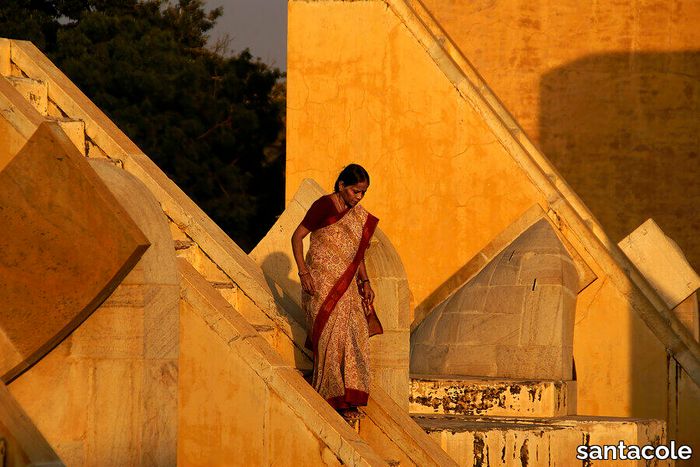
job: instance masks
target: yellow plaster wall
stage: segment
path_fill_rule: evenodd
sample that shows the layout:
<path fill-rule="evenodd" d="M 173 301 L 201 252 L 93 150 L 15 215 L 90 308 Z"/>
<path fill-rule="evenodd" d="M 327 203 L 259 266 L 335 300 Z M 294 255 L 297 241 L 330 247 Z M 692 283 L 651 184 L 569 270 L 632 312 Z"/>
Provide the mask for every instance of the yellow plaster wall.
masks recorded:
<path fill-rule="evenodd" d="M 462 97 L 394 14 L 380 1 L 364 2 L 289 2 L 288 66 L 287 195 L 288 201 L 304 177 L 313 178 L 329 190 L 342 166 L 352 162 L 363 164 L 370 174 L 371 185 L 363 204 L 380 219 L 380 226 L 394 244 L 404 263 L 416 306 L 535 202 L 544 202 L 480 117 Z M 438 254 L 448 248 L 450 254 Z"/>
<path fill-rule="evenodd" d="M 668 399 L 665 349 L 629 304 L 624 295 L 613 286 L 608 279 L 598 280 L 578 295 L 574 337 L 574 355 L 578 384 L 577 413 L 582 414 L 616 416 L 630 416 L 665 419 Z"/>
<path fill-rule="evenodd" d="M 431 56 L 440 43 L 414 37 L 392 11 L 402 1 L 356 1 L 289 2 L 287 198 L 291 198 L 302 177 L 312 177 L 328 188 L 343 165 L 351 161 L 365 165 L 373 180 L 363 204 L 381 219 L 381 225 L 402 257 L 417 306 L 433 291 L 535 202 L 548 211 L 548 202 L 500 144 L 486 125 L 494 115 L 479 116 L 452 83 L 461 80 L 450 62 L 440 70 Z M 585 243 L 569 226 L 581 220 L 556 219 L 599 279 L 579 294 L 574 341 L 579 393 L 579 414 L 668 418 L 668 402 L 676 393 L 669 393 L 666 349 L 659 339 L 666 329 L 655 335 L 650 326 L 661 324 L 647 317 L 652 307 L 627 278 L 622 279 L 611 245 L 601 248 L 595 242 L 608 240 L 588 221 Z M 700 401 L 687 390 L 682 395 L 686 407 L 700 407 Z M 553 173 L 550 178 L 557 187 L 567 188 Z M 433 54 L 437 60 L 445 60 L 445 55 Z M 618 203 L 612 196 L 606 202 Z"/>
<path fill-rule="evenodd" d="M 572 0 L 421 0 L 479 72 L 526 132 L 550 159 L 596 216 L 614 241 L 619 241 L 648 218 L 653 217 L 680 246 L 696 269 L 700 267 L 700 237 L 694 234 L 700 226 L 700 216 L 696 207 L 700 201 L 700 186 L 696 182 L 698 174 L 698 110 L 700 106 L 700 28 L 700 3 L 695 0 L 631 0 L 592 2 Z"/>

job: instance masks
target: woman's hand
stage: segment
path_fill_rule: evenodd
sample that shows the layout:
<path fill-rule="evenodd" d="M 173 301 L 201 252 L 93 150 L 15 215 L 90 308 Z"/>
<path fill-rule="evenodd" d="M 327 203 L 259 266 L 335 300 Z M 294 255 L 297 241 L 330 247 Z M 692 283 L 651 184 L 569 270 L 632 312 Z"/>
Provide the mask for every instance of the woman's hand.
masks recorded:
<path fill-rule="evenodd" d="M 314 296 L 316 292 L 313 279 L 310 272 L 307 272 L 299 274 L 302 287 L 303 291 L 310 295 Z"/>
<path fill-rule="evenodd" d="M 375 297 L 375 294 L 371 286 L 369 281 L 361 282 L 360 289 L 360 295 L 362 296 L 363 302 L 368 309 L 372 305 Z"/>

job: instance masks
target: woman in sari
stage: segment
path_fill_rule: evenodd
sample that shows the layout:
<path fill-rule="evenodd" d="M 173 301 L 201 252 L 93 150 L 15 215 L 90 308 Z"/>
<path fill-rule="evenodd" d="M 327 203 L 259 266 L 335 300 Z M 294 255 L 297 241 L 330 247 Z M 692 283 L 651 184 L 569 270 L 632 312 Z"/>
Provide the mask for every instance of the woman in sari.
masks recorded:
<path fill-rule="evenodd" d="M 365 266 L 364 255 L 379 220 L 359 205 L 369 186 L 369 176 L 363 167 L 351 163 L 339 175 L 332 194 L 323 196 L 315 201 L 292 236 L 292 247 L 302 286 L 302 306 L 306 313 L 308 329 L 307 347 L 312 348 L 314 357 L 313 386 L 340 414 L 351 418 L 358 414 L 356 407 L 367 405 L 370 379 L 369 336 L 383 332 L 373 307 L 374 294 Z M 302 239 L 311 233 L 309 252 L 304 262 Z M 353 281 L 358 287 L 351 287 Z"/>

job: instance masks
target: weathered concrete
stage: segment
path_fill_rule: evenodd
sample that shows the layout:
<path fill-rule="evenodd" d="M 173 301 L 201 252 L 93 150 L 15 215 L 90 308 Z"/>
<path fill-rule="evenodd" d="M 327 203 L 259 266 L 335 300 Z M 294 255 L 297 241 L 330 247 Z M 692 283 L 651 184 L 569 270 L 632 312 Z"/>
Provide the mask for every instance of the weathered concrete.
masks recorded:
<path fill-rule="evenodd" d="M 41 124 L 24 148 L 0 171 L 0 223 L 3 227 L 3 235 L 0 241 L 0 283 L 0 303 L 4 304 L 0 317 L 1 335 L 0 372 L 4 381 L 9 381 L 33 364 L 89 316 L 102 301 L 112 292 L 140 258 L 148 245 L 148 241 L 63 132 L 54 124 Z"/>
<path fill-rule="evenodd" d="M 572 369 L 575 303 L 579 280 L 572 260 L 546 220 L 542 219 L 527 229 L 471 280 L 433 310 L 411 335 L 411 372 L 421 374 L 505 377 L 506 378 L 571 379 Z"/>
<path fill-rule="evenodd" d="M 412 414 L 445 414 L 517 417 L 558 417 L 576 413 L 576 381 L 514 380 L 479 378 L 438 377 L 427 375 L 413 375 L 411 379 L 411 392 L 409 410 Z"/>
<path fill-rule="evenodd" d="M 382 232 L 381 228 L 377 228 L 366 254 L 366 266 L 376 295 L 375 306 L 385 334 L 372 337 L 370 341 L 372 374 L 382 388 L 402 407 L 406 407 L 408 396 L 409 370 L 408 365 L 409 343 L 409 329 L 411 317 L 410 291 L 402 262 L 388 237 Z M 313 202 L 326 193 L 315 181 L 306 179 L 301 184 L 294 197 L 268 233 L 249 254 L 261 267 L 278 302 L 300 323 L 305 323 L 306 319 L 300 306 L 301 289 L 291 249 L 291 236 Z M 308 252 L 308 237 L 304 249 Z"/>
<path fill-rule="evenodd" d="M 556 419 L 491 418 L 443 415 L 417 415 L 413 418 L 446 450 L 458 464 L 463 466 L 498 465 L 510 467 L 541 466 L 596 465 L 595 459 L 589 463 L 576 459 L 578 445 L 617 445 L 622 440 L 626 446 L 634 445 L 638 446 L 668 444 L 664 421 L 572 416 Z M 673 466 L 673 461 L 647 461 L 612 460 L 604 462 L 606 466 Z"/>

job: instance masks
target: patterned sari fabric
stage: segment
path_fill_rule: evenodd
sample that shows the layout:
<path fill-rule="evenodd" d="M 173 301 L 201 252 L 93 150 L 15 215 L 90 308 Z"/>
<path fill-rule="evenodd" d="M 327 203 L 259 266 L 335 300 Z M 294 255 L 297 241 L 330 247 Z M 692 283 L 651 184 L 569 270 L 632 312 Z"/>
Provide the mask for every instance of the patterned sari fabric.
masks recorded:
<path fill-rule="evenodd" d="M 369 332 L 380 333 L 381 329 L 373 309 L 365 309 L 355 281 L 358 268 L 378 220 L 359 205 L 339 214 L 328 197 L 322 197 L 313 205 L 303 223 L 312 232 L 306 262 L 314 282 L 316 293 L 312 296 L 302 292 L 302 305 L 306 313 L 307 321 L 314 358 L 313 386 L 335 409 L 366 405 L 368 397 L 370 378 Z M 315 222 L 308 222 L 309 217 L 316 218 Z"/>

